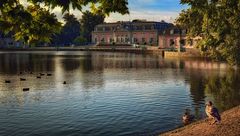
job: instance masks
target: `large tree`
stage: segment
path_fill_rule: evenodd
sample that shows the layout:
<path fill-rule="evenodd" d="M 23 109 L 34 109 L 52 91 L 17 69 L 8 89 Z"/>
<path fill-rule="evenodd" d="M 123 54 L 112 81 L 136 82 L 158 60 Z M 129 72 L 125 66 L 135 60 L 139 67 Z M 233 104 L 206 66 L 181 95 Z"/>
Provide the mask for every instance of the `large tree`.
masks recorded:
<path fill-rule="evenodd" d="M 78 37 L 79 35 L 80 37 L 80 23 L 77 19 L 73 14 L 66 13 L 63 17 L 63 18 L 65 22 L 65 23 L 61 30 L 60 34 L 59 34 L 55 36 L 54 37 L 53 43 L 56 44 L 66 44 L 64 45 L 68 44 L 72 44 L 74 41 L 74 39 Z"/>
<path fill-rule="evenodd" d="M 239 24 L 240 20 L 239 16 L 240 16 L 240 0 L 181 0 L 181 4 L 186 4 L 190 7 L 186 10 L 183 10 L 176 22 L 180 25 L 184 27 L 189 29 L 189 36 L 202 36 L 203 38 L 198 47 L 205 54 L 215 59 L 220 60 L 224 60 L 228 61 L 231 65 L 240 65 L 240 26 Z"/>
<path fill-rule="evenodd" d="M 1 9 L 0 21 L 0 25 L 1 31 L 2 29 L 5 34 L 7 34 L 11 33 L 13 37 L 15 40 L 24 41 L 26 45 L 27 44 L 38 44 L 42 42 L 50 42 L 50 37 L 54 34 L 58 32 L 59 32 L 61 24 L 58 21 L 55 15 L 50 13 L 49 11 L 43 8 L 42 8 L 38 5 L 31 5 L 26 8 L 25 8 L 21 5 L 5 5 L 6 7 L 2 10 Z"/>
<path fill-rule="evenodd" d="M 129 1 L 125 0 L 29 0 L 27 1 L 30 7 L 26 7 L 19 2 L 19 0 L 0 0 L 0 26 L 2 31 L 6 33 L 13 32 L 15 40 L 23 40 L 27 43 L 32 44 L 30 43 L 35 43 L 41 41 L 46 42 L 50 42 L 52 35 L 58 31 L 60 25 L 57 21 L 55 15 L 51 14 L 48 9 L 53 9 L 56 7 L 61 7 L 63 12 L 67 11 L 71 8 L 76 9 L 82 11 L 82 7 L 90 4 L 92 9 L 95 13 L 99 13 L 108 14 L 112 12 L 118 12 L 122 14 L 126 14 L 129 13 L 127 6 Z M 38 6 L 43 4 L 43 7 Z"/>
<path fill-rule="evenodd" d="M 68 11 L 70 8 L 77 9 L 81 11 L 83 6 L 91 5 L 91 9 L 95 11 L 96 12 L 100 12 L 106 14 L 108 14 L 112 12 L 118 12 L 122 14 L 127 14 L 129 13 L 127 5 L 128 5 L 128 0 L 27 0 L 34 3 L 42 3 L 49 7 L 53 9 L 56 7 L 60 7 L 62 8 L 62 12 Z"/>
<path fill-rule="evenodd" d="M 84 12 L 80 21 L 81 23 L 81 31 L 82 37 L 86 39 L 88 41 L 86 42 L 91 42 L 91 33 L 94 29 L 95 26 L 104 22 L 104 20 L 105 16 L 102 14 L 94 14 L 88 11 L 87 11 L 85 12 Z"/>

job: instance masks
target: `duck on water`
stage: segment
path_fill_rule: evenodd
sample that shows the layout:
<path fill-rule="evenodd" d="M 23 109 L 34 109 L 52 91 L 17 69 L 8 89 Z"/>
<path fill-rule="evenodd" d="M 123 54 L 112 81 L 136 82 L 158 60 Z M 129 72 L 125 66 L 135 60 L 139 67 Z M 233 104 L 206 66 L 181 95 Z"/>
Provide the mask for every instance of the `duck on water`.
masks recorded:
<path fill-rule="evenodd" d="M 186 109 L 184 114 L 182 118 L 182 121 L 184 125 L 187 125 L 193 122 L 195 117 L 193 117 L 195 116 L 190 113 L 190 109 Z"/>

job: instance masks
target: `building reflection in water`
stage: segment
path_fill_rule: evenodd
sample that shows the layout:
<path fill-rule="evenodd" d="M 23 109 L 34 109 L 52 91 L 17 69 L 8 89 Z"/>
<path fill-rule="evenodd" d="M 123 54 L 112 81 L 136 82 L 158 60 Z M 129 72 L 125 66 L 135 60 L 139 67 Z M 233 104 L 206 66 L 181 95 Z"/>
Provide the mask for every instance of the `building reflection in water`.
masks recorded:
<path fill-rule="evenodd" d="M 161 56 L 153 55 L 142 55 L 123 53 L 99 53 L 99 52 L 76 55 L 72 55 L 68 52 L 67 54 L 61 52 L 61 55 L 52 54 L 16 53 L 0 53 L 0 77 L 1 83 L 0 98 L 2 103 L 6 102 L 15 101 L 21 106 L 29 98 L 21 91 L 21 87 L 30 86 L 31 90 L 35 91 L 34 96 L 32 96 L 32 101 L 39 101 L 43 98 L 43 91 L 52 88 L 57 91 L 62 91 L 71 89 L 71 87 L 78 87 L 84 91 L 90 91 L 94 88 L 100 89 L 105 87 L 105 85 L 108 80 L 105 76 L 113 73 L 120 76 L 125 71 L 134 70 L 136 74 L 135 76 L 139 76 L 138 71 L 160 71 L 161 74 L 151 78 L 158 78 L 159 81 L 166 80 L 183 80 L 189 87 L 190 96 L 193 102 L 194 111 L 197 117 L 201 118 L 200 113 L 204 104 L 206 99 L 212 99 L 222 111 L 232 107 L 240 103 L 239 96 L 239 72 L 233 71 L 226 73 L 227 65 L 223 63 L 219 63 L 203 60 L 192 60 L 162 59 Z M 31 80 L 26 82 L 19 82 L 19 71 L 32 71 L 35 75 L 24 74 L 24 77 Z M 45 76 L 42 80 L 38 80 L 34 77 L 40 72 L 47 73 L 53 73 L 53 77 L 46 78 Z M 8 85 L 1 82 L 8 78 L 11 79 L 13 83 Z M 65 80 L 68 84 L 65 86 L 61 83 Z M 150 81 L 154 79 L 149 79 Z"/>

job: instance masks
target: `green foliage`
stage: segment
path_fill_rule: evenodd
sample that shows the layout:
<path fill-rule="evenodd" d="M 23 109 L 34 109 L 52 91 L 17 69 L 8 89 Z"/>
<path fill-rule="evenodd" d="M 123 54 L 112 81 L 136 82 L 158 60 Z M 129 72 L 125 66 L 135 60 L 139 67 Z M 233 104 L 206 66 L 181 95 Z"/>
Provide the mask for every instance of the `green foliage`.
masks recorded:
<path fill-rule="evenodd" d="M 0 28 L 5 34 L 9 33 L 13 33 L 15 39 L 24 41 L 27 44 L 37 44 L 43 42 L 50 42 L 52 36 L 60 31 L 61 24 L 57 20 L 55 15 L 50 13 L 49 9 L 53 9 L 56 7 L 60 7 L 63 13 L 71 8 L 80 10 L 81 12 L 83 6 L 91 5 L 92 11 L 99 14 L 109 15 L 109 13 L 114 12 L 118 12 L 122 14 L 128 14 L 129 12 L 127 6 L 129 1 L 125 0 L 27 0 L 29 6 L 25 7 L 21 4 L 20 4 L 19 0 L 0 0 Z M 40 7 L 40 5 L 44 7 Z"/>
<path fill-rule="evenodd" d="M 199 0 L 195 1 L 189 0 L 181 0 L 181 3 L 189 5 L 189 9 L 185 10 L 180 13 L 180 17 L 176 20 L 176 23 L 181 26 L 189 29 L 188 34 L 190 36 L 202 36 L 203 38 L 199 45 L 199 49 L 205 54 L 215 59 L 228 61 L 232 65 L 240 65 L 240 53 L 239 55 L 240 49 L 240 26 L 239 24 L 240 20 L 239 16 L 240 10 L 240 0 Z"/>
<path fill-rule="evenodd" d="M 128 1 L 126 0 L 28 0 L 31 1 L 33 3 L 44 3 L 46 7 L 47 6 L 53 9 L 56 7 L 61 7 L 63 14 L 65 11 L 69 11 L 70 8 L 77 9 L 81 11 L 82 11 L 82 7 L 87 5 L 90 4 L 91 4 L 91 9 L 96 13 L 100 13 L 107 14 L 107 15 L 112 12 L 118 12 L 122 14 L 127 14 L 129 13 L 127 5 L 128 5 Z"/>
<path fill-rule="evenodd" d="M 94 14 L 88 11 L 84 12 L 80 21 L 81 23 L 81 33 L 83 36 L 87 41 L 87 42 L 91 42 L 91 33 L 94 29 L 95 26 L 104 22 L 104 20 L 105 16 L 102 14 Z"/>
<path fill-rule="evenodd" d="M 83 11 L 82 19 L 81 17 L 80 22 L 76 19 L 74 15 L 69 14 L 65 14 L 63 18 L 66 23 L 65 24 L 62 28 L 61 31 L 61 33 L 55 36 L 54 37 L 53 43 L 59 45 L 69 45 L 73 43 L 78 44 L 82 44 L 87 42 L 91 42 L 91 33 L 94 29 L 95 26 L 99 24 L 104 22 L 104 20 L 105 16 L 102 14 L 94 14 L 88 11 L 84 12 Z M 76 40 L 78 41 L 75 41 Z"/>
<path fill-rule="evenodd" d="M 61 24 L 57 20 L 55 15 L 50 13 L 49 11 L 37 5 L 32 5 L 25 8 L 17 3 L 16 4 L 18 5 L 11 5 L 5 4 L 5 8 L 1 9 L 2 14 L 0 16 L 0 27 L 3 31 L 5 34 L 12 33 L 16 41 L 24 41 L 26 45 L 27 44 L 37 44 L 42 42 L 46 42 L 49 43 L 52 35 L 58 32 L 59 32 Z"/>
<path fill-rule="evenodd" d="M 53 43 L 57 45 L 64 45 L 68 44 L 68 45 L 72 44 L 75 38 L 79 36 L 80 36 L 80 23 L 74 15 L 67 13 L 63 16 L 63 18 L 65 22 L 64 26 L 61 29 L 61 30 L 60 34 L 55 35 L 53 38 Z"/>
<path fill-rule="evenodd" d="M 239 74 L 239 71 L 229 70 L 227 73 L 227 75 L 221 77 L 219 76 L 212 76 L 206 79 L 206 81 L 205 92 L 212 95 L 214 99 L 219 105 L 216 106 L 220 108 L 220 109 L 225 110 L 232 107 L 237 106 L 240 100 L 239 98 L 240 96 L 239 90 L 240 86 L 239 81 L 240 78 L 238 72 Z"/>
<path fill-rule="evenodd" d="M 78 45 L 82 45 L 86 43 L 87 41 L 88 40 L 81 36 L 78 37 L 74 39 L 74 44 Z"/>
<path fill-rule="evenodd" d="M 51 39 L 52 35 L 53 35 L 60 32 L 61 24 L 57 19 L 55 15 L 50 13 L 48 10 L 39 7 L 41 6 L 29 6 L 27 9 L 31 14 L 33 18 L 31 21 L 31 25 L 26 28 L 25 27 L 26 31 L 29 27 L 29 31 L 28 34 L 27 32 L 25 37 L 28 37 L 28 43 L 35 43 L 44 42 L 49 43 Z M 22 35 L 20 38 L 19 36 L 19 40 L 22 40 Z"/>

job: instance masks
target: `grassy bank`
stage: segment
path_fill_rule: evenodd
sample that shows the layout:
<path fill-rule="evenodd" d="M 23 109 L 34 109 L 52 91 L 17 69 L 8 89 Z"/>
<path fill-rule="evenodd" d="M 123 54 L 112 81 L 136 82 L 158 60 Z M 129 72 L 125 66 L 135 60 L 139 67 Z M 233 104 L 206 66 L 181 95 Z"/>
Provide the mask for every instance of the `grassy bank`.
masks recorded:
<path fill-rule="evenodd" d="M 234 108 L 224 112 L 221 114 L 222 118 L 222 122 L 220 124 L 210 125 L 209 124 L 211 121 L 207 119 L 202 120 L 194 123 L 190 125 L 165 133 L 159 135 L 162 136 L 204 136 L 239 136 L 240 134 L 240 106 L 238 106 Z"/>

